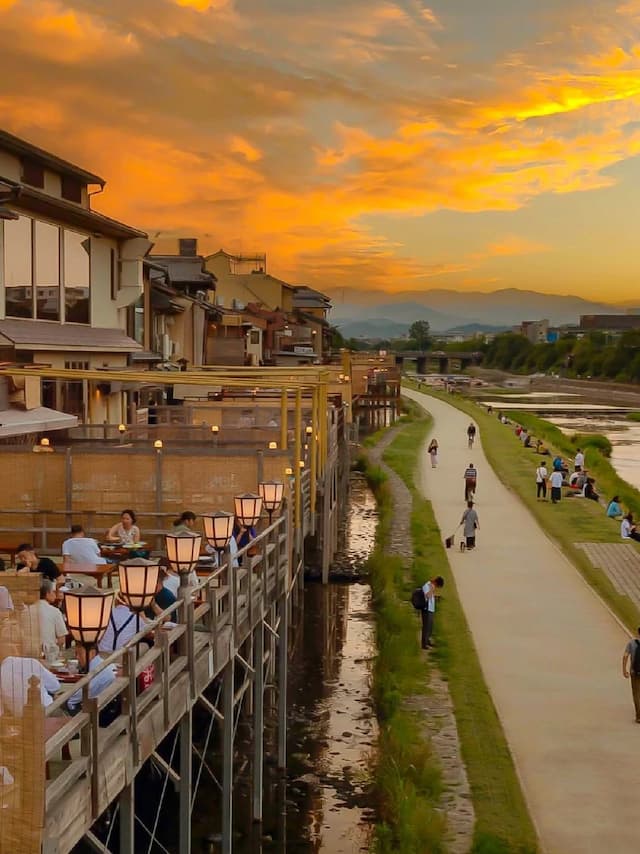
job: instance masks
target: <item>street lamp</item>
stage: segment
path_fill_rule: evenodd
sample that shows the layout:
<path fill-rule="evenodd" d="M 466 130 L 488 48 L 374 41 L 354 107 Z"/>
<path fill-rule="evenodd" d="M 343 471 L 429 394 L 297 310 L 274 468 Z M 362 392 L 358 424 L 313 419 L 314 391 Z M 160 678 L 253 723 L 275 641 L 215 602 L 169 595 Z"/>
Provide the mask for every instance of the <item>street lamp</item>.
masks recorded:
<path fill-rule="evenodd" d="M 68 590 L 65 596 L 65 604 L 68 628 L 75 641 L 84 647 L 86 654 L 87 669 L 89 662 L 89 651 L 98 644 L 107 629 L 114 601 L 114 592 L 110 590 L 98 590 L 95 586 L 86 585 L 76 589 Z"/>
<path fill-rule="evenodd" d="M 307 436 L 311 436 L 313 433 L 313 427 L 310 425 L 308 425 L 305 430 Z"/>
<path fill-rule="evenodd" d="M 233 535 L 234 521 L 234 514 L 226 511 L 217 511 L 211 514 L 202 515 L 205 536 L 210 546 L 216 550 L 218 557 L 218 566 L 221 566 L 224 553 L 228 546 Z"/>
<path fill-rule="evenodd" d="M 199 560 L 201 544 L 201 535 L 180 535 L 168 534 L 164 536 L 168 560 L 173 570 L 179 574 L 180 578 L 180 588 L 186 588 L 188 585 L 188 575 L 195 567 Z"/>
<path fill-rule="evenodd" d="M 163 447 L 163 441 L 160 439 L 158 439 L 154 441 L 154 447 L 157 451 L 161 451 Z"/>
<path fill-rule="evenodd" d="M 121 562 L 118 567 L 120 595 L 132 611 L 139 613 L 152 604 L 155 596 L 160 567 L 158 560 L 147 560 L 140 557 Z"/>
<path fill-rule="evenodd" d="M 259 522 L 262 510 L 263 501 L 260 495 L 249 493 L 239 495 L 234 497 L 235 514 L 240 524 L 247 528 L 255 527 Z"/>
<path fill-rule="evenodd" d="M 270 441 L 268 444 L 268 449 L 271 450 L 277 450 L 278 446 L 277 442 L 273 441 Z"/>
<path fill-rule="evenodd" d="M 282 502 L 284 491 L 284 483 L 277 481 L 264 481 L 259 483 L 258 488 L 259 494 L 262 499 L 264 509 L 268 512 L 269 524 L 271 524 L 273 513 L 278 511 Z"/>

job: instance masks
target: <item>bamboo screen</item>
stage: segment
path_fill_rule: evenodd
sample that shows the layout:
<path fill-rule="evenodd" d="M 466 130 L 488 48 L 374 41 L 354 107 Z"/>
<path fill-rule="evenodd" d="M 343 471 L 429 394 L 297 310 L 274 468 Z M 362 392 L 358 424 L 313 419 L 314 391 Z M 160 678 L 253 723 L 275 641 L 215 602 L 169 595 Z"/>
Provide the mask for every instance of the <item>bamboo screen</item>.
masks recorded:
<path fill-rule="evenodd" d="M 39 597 L 40 576 L 36 574 L 17 575 L 3 572 L 0 576 L 0 854 L 35 854 L 41 851 L 44 809 L 45 771 L 45 718 L 41 696 L 40 679 L 43 668 L 39 660 L 40 644 L 37 604 Z"/>

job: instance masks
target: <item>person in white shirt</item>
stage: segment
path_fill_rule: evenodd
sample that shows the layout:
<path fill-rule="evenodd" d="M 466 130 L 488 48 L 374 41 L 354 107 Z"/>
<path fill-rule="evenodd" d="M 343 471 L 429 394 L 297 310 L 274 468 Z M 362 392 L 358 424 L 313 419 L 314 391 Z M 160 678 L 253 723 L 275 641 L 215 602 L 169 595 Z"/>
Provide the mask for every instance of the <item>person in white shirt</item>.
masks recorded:
<path fill-rule="evenodd" d="M 561 493 L 561 489 L 563 482 L 563 476 L 562 471 L 556 470 L 552 472 L 550 479 L 551 487 L 551 499 L 554 504 L 560 501 L 562 496 Z"/>
<path fill-rule="evenodd" d="M 0 586 L 0 610 L 13 610 L 14 608 L 12 599 L 8 589 L 4 586 Z"/>
<path fill-rule="evenodd" d="M 87 537 L 83 528 L 81 525 L 71 525 L 71 537 L 64 541 L 62 548 L 63 562 L 67 563 L 83 565 L 101 565 L 107 562 L 105 558 L 100 554 L 100 550 L 97 543 L 94 539 Z"/>
<path fill-rule="evenodd" d="M 116 666 L 112 664 L 107 666 L 96 676 L 90 681 L 88 695 L 90 699 L 97 696 L 114 682 L 117 676 L 117 670 Z M 93 672 L 103 663 L 103 659 L 97 652 L 96 648 L 91 648 L 89 652 L 89 661 L 87 669 L 87 654 L 85 648 L 79 645 L 76 651 L 81 672 Z M 78 711 L 82 701 L 82 689 L 79 689 L 68 699 L 67 704 L 69 711 L 73 714 Z"/>
<path fill-rule="evenodd" d="M 57 593 L 55 583 L 43 577 L 40 589 L 40 599 L 36 604 L 31 606 L 37 613 L 40 632 L 40 640 L 45 649 L 57 646 L 63 649 L 68 632 L 62 612 L 55 605 Z"/>
<path fill-rule="evenodd" d="M 422 627 L 421 644 L 423 649 L 427 649 L 433 646 L 431 640 L 431 636 L 433 629 L 435 610 L 435 601 L 436 591 L 440 589 L 444 586 L 444 580 L 440 575 L 424 583 L 422 590 L 424 594 L 425 604 L 422 610 Z"/>
<path fill-rule="evenodd" d="M 40 681 L 40 696 L 43 708 L 49 705 L 54 701 L 52 695 L 59 691 L 61 686 L 57 678 L 35 659 L 8 654 L 0 664 L 0 714 L 22 716 L 24 708 L 28 701 L 29 679 L 34 676 Z"/>
<path fill-rule="evenodd" d="M 548 472 L 545 463 L 541 462 L 536 469 L 536 476 L 537 498 L 539 500 L 546 500 L 547 490 L 547 484 Z"/>
<path fill-rule="evenodd" d="M 579 447 L 574 460 L 574 468 L 576 472 L 580 472 L 583 468 L 585 463 L 585 455 Z"/>
<path fill-rule="evenodd" d="M 622 539 L 632 539 L 640 542 L 640 536 L 633 521 L 633 517 L 631 513 L 628 513 L 623 519 L 621 523 L 621 535 Z"/>
<path fill-rule="evenodd" d="M 100 652 L 110 653 L 123 647 L 133 637 L 145 628 L 146 620 L 142 615 L 135 613 L 118 597 L 111 613 L 109 623 L 104 635 L 98 644 L 98 648 Z"/>
<path fill-rule="evenodd" d="M 237 557 L 238 549 L 238 544 L 236 538 L 232 536 L 229 543 L 228 548 L 231 559 L 232 567 L 238 568 L 239 564 Z M 209 554 L 213 555 L 213 567 L 219 567 L 218 551 L 209 545 L 207 545 L 204 550 Z M 225 561 L 223 557 L 223 564 Z"/>

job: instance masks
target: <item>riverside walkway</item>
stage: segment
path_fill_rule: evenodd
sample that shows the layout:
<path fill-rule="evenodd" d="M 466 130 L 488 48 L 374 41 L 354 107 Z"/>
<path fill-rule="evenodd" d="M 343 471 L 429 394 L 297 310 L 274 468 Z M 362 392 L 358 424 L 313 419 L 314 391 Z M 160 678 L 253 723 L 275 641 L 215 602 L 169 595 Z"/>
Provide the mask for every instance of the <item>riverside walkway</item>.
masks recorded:
<path fill-rule="evenodd" d="M 478 548 L 474 553 L 449 552 L 449 560 L 489 688 L 502 723 L 544 851 L 548 854 L 582 854 L 609 851 L 621 854 L 637 851 L 640 844 L 640 814 L 637 800 L 639 727 L 634 721 L 630 687 L 621 674 L 621 657 L 628 635 L 572 565 L 546 535 L 517 497 L 500 481 L 487 462 L 479 439 L 471 452 L 467 447 L 468 415 L 435 398 L 406 389 L 402 392 L 428 410 L 435 420 L 431 434 L 439 440 L 440 452 L 438 468 L 432 471 L 425 448 L 418 481 L 431 502 L 443 537 L 454 531 L 464 508 L 463 470 L 471 460 L 478 470 L 477 508 L 479 516 Z"/>

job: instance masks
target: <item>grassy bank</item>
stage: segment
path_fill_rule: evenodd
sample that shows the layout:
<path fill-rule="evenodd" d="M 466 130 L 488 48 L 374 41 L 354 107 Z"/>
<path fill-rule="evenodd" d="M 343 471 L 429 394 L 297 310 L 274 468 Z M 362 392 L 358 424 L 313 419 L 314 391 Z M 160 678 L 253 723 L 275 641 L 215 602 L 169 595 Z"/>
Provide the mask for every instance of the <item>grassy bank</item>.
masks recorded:
<path fill-rule="evenodd" d="M 436 810 L 441 787 L 437 764 L 421 737 L 419 721 L 403 707 L 403 699 L 424 692 L 428 679 L 428 661 L 419 648 L 419 618 L 409 604 L 410 591 L 438 572 L 446 578 L 446 586 L 439 607 L 435 633 L 437 662 L 449 684 L 458 724 L 462 750 L 473 795 L 476 818 L 473 851 L 477 854 L 528 854 L 537 850 L 536 838 L 501 727 L 485 684 L 430 503 L 420 496 L 412 479 L 430 420 L 412 411 L 409 421 L 384 454 L 385 462 L 403 478 L 412 493 L 411 524 L 414 558 L 410 566 L 384 552 L 392 513 L 391 497 L 382 471 L 365 465 L 366 473 L 377 495 L 381 510 L 378 543 L 370 565 L 376 612 L 379 654 L 374 676 L 374 689 L 381 726 L 380 750 L 377 780 L 383 821 L 377 832 L 377 851 L 385 854 L 444 851 L 444 822 Z"/>
<path fill-rule="evenodd" d="M 640 611 L 627 597 L 618 593 L 605 574 L 594 567 L 584 552 L 575 545 L 582 542 L 620 542 L 619 524 L 606 517 L 602 506 L 595 502 L 576 499 L 563 500 L 557 505 L 536 501 L 535 480 L 535 469 L 540 459 L 532 450 L 524 448 L 511 427 L 501 424 L 494 413 L 489 415 L 484 408 L 463 397 L 425 389 L 425 393 L 443 400 L 469 414 L 480 427 L 483 448 L 488 460 L 501 480 L 518 495 L 542 527 L 578 569 L 589 583 L 627 626 L 634 632 L 640 622 Z M 553 452 L 572 460 L 578 446 L 586 448 L 586 465 L 595 478 L 598 490 L 608 497 L 618 494 L 624 505 L 630 507 L 636 514 L 640 509 L 640 492 L 627 484 L 618 476 L 609 460 L 598 448 L 598 440 L 592 436 L 567 437 L 557 427 L 529 413 L 518 413 L 509 411 L 509 418 L 525 426 Z M 418 388 L 414 382 L 408 382 L 409 387 Z"/>

